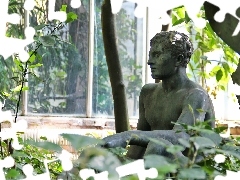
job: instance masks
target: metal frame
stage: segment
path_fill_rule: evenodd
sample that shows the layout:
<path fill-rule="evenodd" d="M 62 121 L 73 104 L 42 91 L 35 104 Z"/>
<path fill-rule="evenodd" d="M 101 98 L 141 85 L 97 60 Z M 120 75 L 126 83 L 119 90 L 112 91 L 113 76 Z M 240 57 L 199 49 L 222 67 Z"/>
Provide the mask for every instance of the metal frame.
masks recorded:
<path fill-rule="evenodd" d="M 88 63 L 88 78 L 87 91 L 86 108 L 86 117 L 92 117 L 92 101 L 93 83 L 93 73 L 94 49 L 94 13 L 94 0 L 90 0 L 90 7 L 89 11 L 90 16 L 89 21 L 89 46 Z"/>
<path fill-rule="evenodd" d="M 94 53 L 94 37 L 95 7 L 95 0 L 89 0 L 90 4 L 89 5 L 89 29 L 88 38 L 89 42 L 88 61 L 88 68 L 87 83 L 87 87 L 86 108 L 86 112 L 85 116 L 76 114 L 72 115 L 68 115 L 66 114 L 62 115 L 58 115 L 56 114 L 50 116 L 56 117 L 54 116 L 75 117 L 80 117 L 93 118 L 92 111 L 93 88 L 93 73 Z M 148 33 L 149 28 L 148 19 L 148 9 L 146 9 L 145 14 L 145 16 L 143 20 L 143 46 L 145 49 L 142 54 L 143 58 L 143 63 L 142 61 L 143 66 L 142 71 L 142 80 L 143 84 L 147 83 L 147 73 L 146 69 L 147 65 L 146 63 L 148 58 L 148 46 L 149 42 Z M 24 90 L 22 98 L 23 102 L 22 109 L 22 115 L 45 116 L 49 116 L 49 114 L 42 114 L 28 113 L 27 110 L 28 96 L 28 92 Z M 25 10 L 24 21 L 25 23 L 26 21 L 25 27 L 29 27 L 29 12 Z M 26 81 L 25 86 L 29 85 Z M 110 117 L 105 117 L 108 118 L 112 118 Z"/>

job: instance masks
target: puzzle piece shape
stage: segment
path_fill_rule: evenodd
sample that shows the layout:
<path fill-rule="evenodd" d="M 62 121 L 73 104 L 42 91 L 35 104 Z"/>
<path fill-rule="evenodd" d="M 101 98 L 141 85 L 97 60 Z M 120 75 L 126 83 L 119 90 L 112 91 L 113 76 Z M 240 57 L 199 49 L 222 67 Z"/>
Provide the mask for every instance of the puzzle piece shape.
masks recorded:
<path fill-rule="evenodd" d="M 6 25 L 7 23 L 18 24 L 20 21 L 20 16 L 17 14 L 8 14 L 8 6 L 9 0 L 3 0 L 1 1 L 0 12 L 0 17 L 1 15 L 0 22 L 0 40 L 1 38 L 0 45 L 0 55 L 1 55 L 6 59 L 10 56 L 14 54 L 14 53 L 18 53 L 19 54 L 19 58 L 23 61 L 27 61 L 29 57 L 28 53 L 24 50 L 25 47 L 30 44 L 34 41 L 33 39 L 35 32 L 34 28 L 29 27 L 25 29 L 25 34 L 26 38 L 24 39 L 19 39 L 10 37 L 6 37 Z"/>
<path fill-rule="evenodd" d="M 210 0 L 206 0 L 210 3 L 215 5 L 219 7 L 221 9 L 214 15 L 214 19 L 218 22 L 223 22 L 225 18 L 225 16 L 228 12 L 230 14 L 239 20 L 239 22 L 232 35 L 233 36 L 239 35 L 238 34 L 240 30 L 240 17 L 236 15 L 236 11 L 240 6 L 240 1 L 236 1 L 232 0 L 226 1 Z"/>
<path fill-rule="evenodd" d="M 146 1 L 142 0 L 126 0 L 132 2 L 139 4 L 138 5 L 135 10 L 135 16 L 137 13 L 138 17 L 142 17 L 145 8 L 148 7 L 150 11 L 154 11 L 156 15 L 157 16 L 162 18 L 163 25 L 164 24 L 169 24 L 171 19 L 169 15 L 168 16 L 167 11 L 182 5 L 184 5 L 187 11 L 189 16 L 193 21 L 196 25 L 197 27 L 201 28 L 205 27 L 206 23 L 205 19 L 201 18 L 197 16 L 204 2 L 204 0 L 193 1 L 189 0 L 180 0 L 182 1 L 176 0 L 169 0 L 167 3 L 163 0 L 157 0 L 159 1 L 154 0 L 150 0 Z M 113 11 L 111 12 L 116 13 L 119 11 L 122 5 L 122 1 L 116 2 L 118 0 L 111 0 Z"/>
<path fill-rule="evenodd" d="M 19 144 L 18 138 L 17 136 L 17 132 L 24 132 L 27 128 L 27 122 L 24 120 L 20 120 L 15 123 L 13 121 L 12 115 L 10 111 L 2 111 L 2 108 L 0 108 L 0 123 L 7 121 L 10 122 L 11 126 L 11 128 L 7 128 L 2 130 L 0 133 L 1 140 L 13 139 L 12 147 L 17 150 L 21 149 L 23 146 Z M 0 107 L 2 107 L 2 103 L 0 103 Z"/>
<path fill-rule="evenodd" d="M 146 171 L 144 164 L 144 160 L 142 159 L 138 159 L 140 160 L 137 160 L 128 164 L 124 165 L 121 166 L 116 168 L 116 170 L 118 173 L 120 178 L 125 176 L 130 175 L 137 174 L 139 179 L 140 180 L 146 180 L 146 178 L 152 178 L 150 179 L 157 178 L 158 174 L 156 168 L 151 168 L 147 170 Z"/>
<path fill-rule="evenodd" d="M 71 0 L 71 3 L 70 4 L 72 8 L 79 8 L 81 5 L 81 0 Z"/>
<path fill-rule="evenodd" d="M 108 172 L 106 171 L 99 173 L 96 174 L 94 170 L 92 169 L 82 169 L 81 171 L 80 169 L 79 175 L 83 180 L 87 180 L 88 178 L 93 177 L 94 179 L 95 180 L 108 180 Z"/>
<path fill-rule="evenodd" d="M 157 178 L 158 174 L 156 168 L 151 168 L 147 170 L 145 169 L 144 164 L 144 160 L 142 159 L 140 159 L 135 161 L 121 166 L 116 168 L 116 170 L 119 176 L 119 179 L 126 176 L 131 175 L 137 174 L 139 180 L 146 180 L 146 178 Z M 79 176 L 84 180 L 88 179 L 90 177 L 94 177 L 95 180 L 108 180 L 108 172 L 106 171 L 102 172 L 97 174 L 93 169 L 83 169 L 79 171 Z"/>
<path fill-rule="evenodd" d="M 184 5 L 189 16 L 193 21 L 196 27 L 200 28 L 204 28 L 206 24 L 206 20 L 197 16 L 205 0 L 199 0 L 195 1 L 189 0 L 170 0 L 166 2 L 162 0 L 148 0 L 147 2 L 143 0 L 128 0 L 126 1 L 137 3 L 138 5 L 135 10 L 135 16 L 139 17 L 143 17 L 143 13 L 145 8 L 148 6 L 150 11 L 154 11 L 156 15 L 157 18 L 161 17 L 162 21 L 162 25 L 163 23 L 165 25 L 170 23 L 171 19 L 169 15 L 167 13 L 168 10 Z M 239 18 L 236 14 L 236 10 L 240 7 L 240 1 L 230 0 L 230 1 L 208 0 L 207 1 L 219 7 L 221 9 L 215 14 L 214 19 L 218 22 L 222 22 L 225 18 L 226 13 L 229 13 L 240 21 L 240 17 Z M 124 0 L 111 0 L 112 10 L 114 14 L 118 13 L 121 8 L 123 1 Z M 235 30 L 232 35 L 233 36 L 239 35 L 238 34 L 240 30 L 240 22 L 239 22 Z"/>
<path fill-rule="evenodd" d="M 10 168 L 14 166 L 15 160 L 10 156 L 7 157 L 2 160 L 0 160 L 0 179 L 2 180 L 6 180 L 5 177 L 5 172 L 4 174 L 3 168 Z"/>
<path fill-rule="evenodd" d="M 55 19 L 56 20 L 60 20 L 58 21 L 62 22 L 66 21 L 67 17 L 67 16 L 66 12 L 60 11 L 55 11 L 55 6 L 56 0 L 49 0 L 48 3 L 48 10 L 49 8 L 48 15 L 48 20 L 51 21 Z"/>
<path fill-rule="evenodd" d="M 35 175 L 33 175 L 33 173 L 34 169 L 33 169 L 32 165 L 28 164 L 24 165 L 22 171 L 23 169 L 23 172 L 26 176 L 27 177 L 21 180 L 44 180 L 42 179 L 47 180 L 51 180 L 50 177 L 50 173 L 48 167 L 48 163 L 50 163 L 59 160 L 57 159 L 53 160 L 44 160 L 44 164 L 46 171 L 46 172 L 41 174 Z"/>

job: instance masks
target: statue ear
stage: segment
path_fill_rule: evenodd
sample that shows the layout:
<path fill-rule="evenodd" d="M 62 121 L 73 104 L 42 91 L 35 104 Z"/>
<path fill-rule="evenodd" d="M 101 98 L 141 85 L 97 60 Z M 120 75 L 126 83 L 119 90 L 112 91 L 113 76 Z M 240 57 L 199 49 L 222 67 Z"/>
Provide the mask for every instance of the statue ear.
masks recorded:
<path fill-rule="evenodd" d="M 181 54 L 177 56 L 177 61 L 175 66 L 177 67 L 182 65 L 184 61 L 184 56 Z"/>

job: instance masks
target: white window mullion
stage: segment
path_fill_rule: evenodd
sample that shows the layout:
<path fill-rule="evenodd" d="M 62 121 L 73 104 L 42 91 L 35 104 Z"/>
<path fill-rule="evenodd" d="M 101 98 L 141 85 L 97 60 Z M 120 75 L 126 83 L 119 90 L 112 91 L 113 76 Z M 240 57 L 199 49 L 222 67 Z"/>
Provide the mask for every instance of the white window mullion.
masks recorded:
<path fill-rule="evenodd" d="M 92 117 L 92 101 L 93 83 L 93 70 L 94 52 L 94 12 L 94 1 L 96 0 L 90 0 L 90 8 L 89 12 L 90 16 L 89 19 L 89 43 L 88 66 L 88 78 L 87 85 L 88 83 L 87 90 L 86 108 L 86 116 L 88 117 Z"/>
<path fill-rule="evenodd" d="M 27 115 L 27 111 L 28 95 L 28 91 L 23 91 L 22 94 L 22 114 L 20 115 Z M 24 29 L 27 27 L 29 27 L 29 19 L 30 21 L 29 15 L 29 11 L 25 10 L 24 11 Z M 24 85 L 25 86 L 27 87 L 28 86 L 28 82 L 25 82 Z M 25 77 L 27 80 L 28 78 L 28 72 Z"/>

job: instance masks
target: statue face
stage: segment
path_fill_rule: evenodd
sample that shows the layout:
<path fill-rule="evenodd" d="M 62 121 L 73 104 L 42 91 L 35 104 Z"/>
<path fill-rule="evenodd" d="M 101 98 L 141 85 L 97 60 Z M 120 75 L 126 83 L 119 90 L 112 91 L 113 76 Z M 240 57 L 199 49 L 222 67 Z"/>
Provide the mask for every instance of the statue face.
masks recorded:
<path fill-rule="evenodd" d="M 154 79 L 158 79 L 162 80 L 169 77 L 174 74 L 176 73 L 177 69 L 176 62 L 177 64 L 177 59 L 172 56 L 171 51 L 170 51 L 167 49 L 164 50 L 164 46 L 161 44 L 155 44 L 150 48 L 148 64 L 150 66 L 151 70 L 152 78 Z"/>

